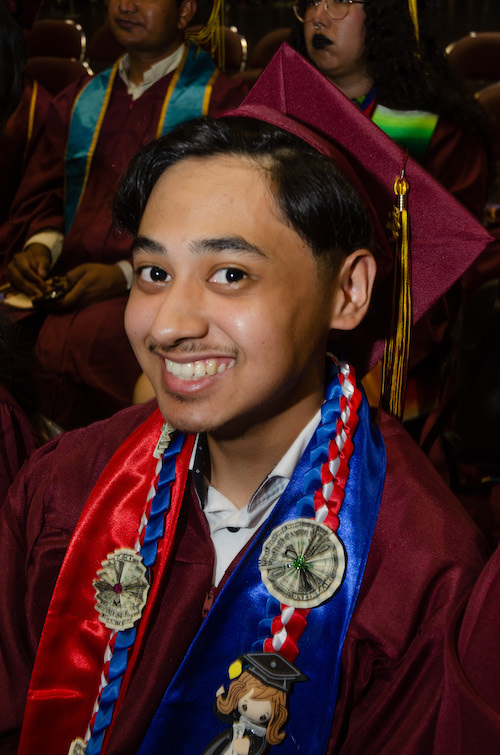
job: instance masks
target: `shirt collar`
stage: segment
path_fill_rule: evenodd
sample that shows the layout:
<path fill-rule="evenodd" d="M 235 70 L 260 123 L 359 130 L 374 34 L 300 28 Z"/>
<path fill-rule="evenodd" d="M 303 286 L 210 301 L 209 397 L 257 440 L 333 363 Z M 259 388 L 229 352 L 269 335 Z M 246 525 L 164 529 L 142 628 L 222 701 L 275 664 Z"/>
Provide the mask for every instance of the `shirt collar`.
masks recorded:
<path fill-rule="evenodd" d="M 318 410 L 314 416 L 300 433 L 281 459 L 270 473 L 260 485 L 245 508 L 252 509 L 258 499 L 259 492 L 265 488 L 272 479 L 281 478 L 285 481 L 284 488 L 291 477 L 299 461 L 311 439 L 321 418 L 321 410 Z M 204 435 L 198 434 L 193 450 L 189 467 L 193 474 L 193 483 L 201 504 L 204 508 L 209 484 L 205 476 L 205 460 L 206 448 Z"/>
<path fill-rule="evenodd" d="M 127 91 L 134 101 L 139 98 L 142 94 L 159 80 L 173 71 L 178 67 L 182 58 L 186 46 L 182 43 L 179 48 L 172 54 L 152 65 L 144 74 L 143 81 L 137 85 L 129 80 L 130 63 L 128 52 L 120 59 L 118 67 L 118 72 L 121 78 L 127 87 Z"/>

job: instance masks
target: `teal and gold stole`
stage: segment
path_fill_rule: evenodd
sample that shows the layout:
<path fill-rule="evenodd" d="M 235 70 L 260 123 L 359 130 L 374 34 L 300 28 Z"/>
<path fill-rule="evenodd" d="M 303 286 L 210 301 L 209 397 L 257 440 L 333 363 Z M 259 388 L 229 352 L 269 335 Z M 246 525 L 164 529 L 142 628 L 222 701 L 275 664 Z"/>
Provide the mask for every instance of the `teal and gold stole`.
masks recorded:
<path fill-rule="evenodd" d="M 72 112 L 65 158 L 65 234 L 69 231 L 86 189 L 92 162 L 102 125 L 107 109 L 118 70 L 119 60 L 113 67 L 92 78 L 75 99 Z M 161 136 L 185 121 L 207 114 L 213 86 L 219 72 L 210 56 L 191 43 L 185 49 L 183 57 L 169 85 L 162 108 L 155 136 Z"/>

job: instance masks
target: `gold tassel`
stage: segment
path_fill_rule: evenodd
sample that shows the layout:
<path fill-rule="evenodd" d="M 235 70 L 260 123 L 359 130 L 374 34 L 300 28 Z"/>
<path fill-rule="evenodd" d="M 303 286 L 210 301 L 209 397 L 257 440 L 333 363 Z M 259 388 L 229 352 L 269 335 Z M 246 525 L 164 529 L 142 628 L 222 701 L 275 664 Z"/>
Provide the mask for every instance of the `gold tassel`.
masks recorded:
<path fill-rule="evenodd" d="M 186 38 L 192 41 L 200 47 L 210 46 L 210 54 L 214 59 L 217 52 L 217 65 L 223 72 L 225 68 L 224 22 L 225 6 L 225 0 L 214 0 L 212 10 L 209 18 L 206 24 L 199 30 L 195 32 L 186 32 Z"/>
<path fill-rule="evenodd" d="M 418 13 L 417 0 L 408 0 L 408 5 L 410 14 L 413 24 L 417 45 L 419 44 L 419 28 Z"/>
<path fill-rule="evenodd" d="M 395 243 L 395 261 L 390 332 L 385 344 L 382 375 L 381 407 L 402 421 L 405 399 L 408 362 L 410 346 L 412 321 L 411 273 L 411 257 L 409 219 L 407 207 L 407 197 L 409 190 L 409 185 L 405 175 L 407 153 L 405 153 L 400 177 L 396 178 L 394 185 L 394 192 L 398 199 L 393 209 L 392 223 L 390 225 Z"/>

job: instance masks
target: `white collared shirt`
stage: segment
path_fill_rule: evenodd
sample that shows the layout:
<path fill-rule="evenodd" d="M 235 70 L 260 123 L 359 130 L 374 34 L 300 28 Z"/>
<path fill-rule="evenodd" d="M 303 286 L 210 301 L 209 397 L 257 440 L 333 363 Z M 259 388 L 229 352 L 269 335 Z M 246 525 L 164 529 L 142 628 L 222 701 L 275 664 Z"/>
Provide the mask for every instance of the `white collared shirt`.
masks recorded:
<path fill-rule="evenodd" d="M 118 72 L 120 77 L 127 87 L 127 92 L 134 102 L 160 79 L 170 73 L 178 67 L 182 58 L 186 46 L 182 43 L 178 49 L 169 56 L 152 65 L 144 74 L 142 83 L 136 85 L 128 79 L 130 66 L 128 52 L 119 60 Z M 32 243 L 41 243 L 50 250 L 52 263 L 53 266 L 60 255 L 63 245 L 64 235 L 57 230 L 47 229 L 33 235 L 25 242 L 24 249 Z M 133 279 L 133 271 L 132 266 L 128 260 L 121 260 L 116 263 L 121 269 L 127 283 L 127 290 L 131 287 Z"/>
<path fill-rule="evenodd" d="M 127 93 L 131 96 L 133 101 L 137 100 L 140 96 L 159 80 L 176 69 L 179 65 L 185 50 L 185 45 L 182 43 L 174 53 L 152 65 L 143 75 L 143 81 L 139 84 L 135 84 L 129 79 L 130 64 L 128 52 L 119 60 L 118 72 L 120 77 L 127 87 Z"/>
<path fill-rule="evenodd" d="M 239 509 L 227 498 L 207 482 L 203 475 L 202 460 L 203 449 L 200 436 L 197 437 L 190 464 L 190 468 L 193 472 L 194 485 L 206 517 L 215 551 L 215 562 L 214 585 L 218 585 L 229 565 L 269 515 L 285 489 L 321 418 L 321 409 L 315 415 L 301 432 L 275 467 L 258 488 L 247 505 Z"/>

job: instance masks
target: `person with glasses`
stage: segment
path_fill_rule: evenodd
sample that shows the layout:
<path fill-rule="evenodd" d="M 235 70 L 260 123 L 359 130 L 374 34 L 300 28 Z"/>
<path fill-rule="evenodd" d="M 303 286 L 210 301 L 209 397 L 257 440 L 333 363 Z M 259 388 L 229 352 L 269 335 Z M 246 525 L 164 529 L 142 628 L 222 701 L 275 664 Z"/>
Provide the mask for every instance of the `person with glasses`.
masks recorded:
<path fill-rule="evenodd" d="M 429 6 L 421 2 L 412 4 L 406 0 L 297 0 L 294 10 L 297 21 L 292 44 L 302 54 L 386 133 L 399 144 L 481 221 L 483 216 L 489 177 L 489 151 L 481 114 L 477 105 L 465 96 L 459 83 L 454 79 L 443 52 L 439 49 L 433 30 L 437 16 Z M 456 318 L 461 293 L 457 288 L 454 293 L 438 303 L 417 330 L 412 345 L 410 386 L 405 416 L 414 422 L 416 437 L 424 419 L 437 405 L 442 377 L 440 364 L 447 354 L 449 328 Z M 374 399 L 378 394 L 378 379 L 375 380 Z M 481 261 L 475 266 L 480 271 Z"/>
<path fill-rule="evenodd" d="M 298 22 L 291 44 L 307 58 L 350 99 L 355 101 L 368 116 L 416 159 L 477 217 L 482 218 L 486 196 L 488 169 L 486 142 L 477 106 L 466 98 L 452 74 L 432 32 L 436 14 L 418 5 L 418 14 L 412 14 L 405 0 L 297 0 L 293 9 Z"/>

